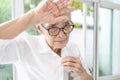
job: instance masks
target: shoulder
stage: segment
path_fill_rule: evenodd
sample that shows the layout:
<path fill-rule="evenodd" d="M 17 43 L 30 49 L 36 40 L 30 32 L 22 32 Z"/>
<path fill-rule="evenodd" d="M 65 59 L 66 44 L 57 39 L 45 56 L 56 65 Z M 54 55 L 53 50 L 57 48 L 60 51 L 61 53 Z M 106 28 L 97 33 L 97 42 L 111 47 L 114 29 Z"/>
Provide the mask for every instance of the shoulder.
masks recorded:
<path fill-rule="evenodd" d="M 35 36 L 27 34 L 29 33 L 24 32 L 20 34 L 20 35 L 13 39 L 1 40 L 0 41 L 0 46 L 4 47 L 2 46 L 7 47 L 13 46 L 18 47 L 16 46 L 21 47 L 19 46 L 23 47 L 26 47 L 36 45 L 38 44 L 40 37 L 41 36 Z"/>
<path fill-rule="evenodd" d="M 42 41 L 43 36 L 39 35 L 31 35 L 27 33 L 23 33 L 21 34 L 15 39 L 16 43 L 22 45 L 23 46 L 27 46 L 36 47 L 38 47 L 36 46 L 41 44 L 40 41 L 41 39 Z"/>
<path fill-rule="evenodd" d="M 14 39 L 18 42 L 35 42 L 37 41 L 38 43 L 38 38 L 41 36 L 37 35 L 31 35 L 25 32 L 22 33 Z M 30 44 L 31 43 L 29 43 L 29 44 Z"/>

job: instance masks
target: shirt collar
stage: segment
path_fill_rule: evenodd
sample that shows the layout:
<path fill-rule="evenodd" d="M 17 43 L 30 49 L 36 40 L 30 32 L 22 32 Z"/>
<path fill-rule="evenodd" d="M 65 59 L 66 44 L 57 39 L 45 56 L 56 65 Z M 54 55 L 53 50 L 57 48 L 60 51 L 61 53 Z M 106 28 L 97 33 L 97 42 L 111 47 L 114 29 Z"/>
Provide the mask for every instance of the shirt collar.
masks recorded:
<path fill-rule="evenodd" d="M 39 43 L 43 45 L 39 45 L 43 47 L 44 51 L 44 53 L 49 54 L 47 55 L 52 55 L 60 58 L 60 56 L 55 53 L 49 46 L 47 43 L 44 35 L 41 35 L 39 39 Z"/>

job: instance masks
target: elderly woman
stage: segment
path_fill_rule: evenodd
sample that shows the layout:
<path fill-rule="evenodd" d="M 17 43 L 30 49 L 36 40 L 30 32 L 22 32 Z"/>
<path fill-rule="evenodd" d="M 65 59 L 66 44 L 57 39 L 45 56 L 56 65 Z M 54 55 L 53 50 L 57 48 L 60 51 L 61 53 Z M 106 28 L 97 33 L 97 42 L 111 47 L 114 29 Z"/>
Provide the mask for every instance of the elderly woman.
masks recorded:
<path fill-rule="evenodd" d="M 68 15 L 75 9 L 73 8 L 69 8 L 67 7 L 71 4 L 71 0 L 65 0 L 67 1 L 61 0 L 55 1 L 47 0 L 38 5 L 38 7 L 30 11 L 22 16 L 7 22 L 0 25 L 0 63 L 2 64 L 7 63 L 11 63 L 15 65 L 16 66 L 17 74 L 16 80 L 93 80 L 93 78 L 89 75 L 88 71 L 85 67 L 84 61 L 77 46 L 72 43 L 68 41 L 69 39 L 70 32 L 73 30 L 74 26 L 72 22 L 69 18 Z M 27 34 L 21 33 L 25 30 L 36 23 L 36 28 L 41 35 L 42 36 L 32 36 Z"/>

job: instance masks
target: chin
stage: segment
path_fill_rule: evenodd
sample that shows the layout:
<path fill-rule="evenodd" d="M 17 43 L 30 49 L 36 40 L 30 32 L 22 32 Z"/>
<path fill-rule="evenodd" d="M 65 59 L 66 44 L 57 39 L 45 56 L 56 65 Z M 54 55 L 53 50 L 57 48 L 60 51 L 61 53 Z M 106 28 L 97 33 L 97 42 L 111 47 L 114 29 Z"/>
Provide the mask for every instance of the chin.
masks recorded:
<path fill-rule="evenodd" d="M 61 44 L 57 46 L 56 47 L 61 49 L 65 47 L 67 45 L 65 44 Z"/>
<path fill-rule="evenodd" d="M 67 41 L 63 41 L 65 42 L 56 42 L 55 44 L 56 48 L 60 48 L 61 49 L 65 47 L 67 43 Z"/>

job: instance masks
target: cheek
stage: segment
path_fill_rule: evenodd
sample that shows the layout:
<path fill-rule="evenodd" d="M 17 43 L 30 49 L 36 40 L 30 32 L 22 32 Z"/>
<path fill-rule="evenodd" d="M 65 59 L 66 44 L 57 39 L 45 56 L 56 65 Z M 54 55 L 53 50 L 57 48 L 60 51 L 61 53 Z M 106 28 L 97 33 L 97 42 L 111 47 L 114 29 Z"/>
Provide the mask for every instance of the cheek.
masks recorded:
<path fill-rule="evenodd" d="M 47 42 L 49 45 L 49 46 L 58 48 L 62 48 L 65 47 L 69 39 L 69 35 L 65 35 L 67 36 L 65 38 L 64 36 L 65 40 L 64 42 L 56 42 L 56 40 L 62 40 L 57 37 L 46 35 L 45 34 Z"/>
<path fill-rule="evenodd" d="M 66 39 L 68 43 L 69 37 L 71 35 L 68 34 L 66 34 Z"/>
<path fill-rule="evenodd" d="M 49 45 L 52 46 L 54 45 L 54 38 L 48 35 L 46 35 L 46 39 Z"/>
<path fill-rule="evenodd" d="M 66 34 L 68 40 L 70 35 L 69 33 L 67 36 Z"/>
<path fill-rule="evenodd" d="M 68 42 L 69 38 L 69 35 L 66 35 L 66 38 L 64 38 L 65 41 L 58 42 L 54 42 L 54 46 L 59 47 L 57 48 L 61 48 L 65 47 Z M 63 40 L 62 38 L 61 40 Z"/>

